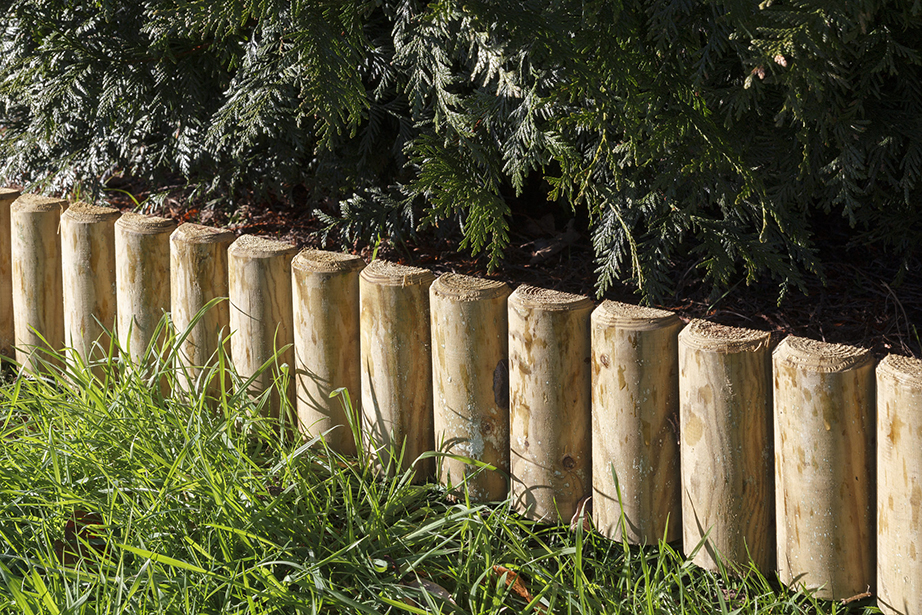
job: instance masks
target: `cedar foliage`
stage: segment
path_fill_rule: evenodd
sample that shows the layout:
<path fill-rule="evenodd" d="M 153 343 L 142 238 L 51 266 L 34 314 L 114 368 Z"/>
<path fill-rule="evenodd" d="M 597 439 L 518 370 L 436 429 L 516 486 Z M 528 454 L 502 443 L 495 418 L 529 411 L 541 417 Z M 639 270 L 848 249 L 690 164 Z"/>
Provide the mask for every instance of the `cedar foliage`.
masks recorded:
<path fill-rule="evenodd" d="M 821 272 L 822 262 L 814 246 L 815 212 L 842 214 L 853 225 L 855 241 L 879 242 L 907 263 L 922 234 L 918 184 L 922 168 L 921 3 L 869 0 L 708 1 L 520 0 L 415 1 L 147 0 L 143 2 L 32 0 L 13 4 L 0 18 L 0 180 L 95 195 L 113 173 L 126 172 L 160 181 L 178 173 L 209 196 L 256 188 L 279 193 L 303 183 L 340 197 L 341 213 L 324 219 L 348 237 L 411 234 L 416 227 L 456 219 L 468 249 L 487 252 L 497 264 L 509 239 L 510 199 L 540 177 L 551 186 L 550 198 L 589 215 L 600 293 L 617 280 L 631 280 L 647 300 L 669 293 L 668 264 L 689 250 L 697 257 L 703 277 L 719 287 L 769 274 L 785 289 L 802 284 L 806 272 Z"/>

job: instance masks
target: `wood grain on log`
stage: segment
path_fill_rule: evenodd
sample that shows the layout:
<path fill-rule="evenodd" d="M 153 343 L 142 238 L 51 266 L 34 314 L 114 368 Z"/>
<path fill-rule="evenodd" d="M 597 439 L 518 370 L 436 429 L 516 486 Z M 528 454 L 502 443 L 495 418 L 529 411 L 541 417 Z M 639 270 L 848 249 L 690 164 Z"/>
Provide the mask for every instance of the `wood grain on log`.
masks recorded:
<path fill-rule="evenodd" d="M 369 441 L 370 450 L 376 451 L 380 466 L 391 473 L 409 468 L 421 453 L 434 450 L 429 305 L 429 287 L 435 278 L 430 270 L 375 260 L 360 273 L 361 369 L 362 393 L 361 400 L 365 431 Z M 433 459 L 420 460 L 414 467 L 417 480 L 425 480 L 434 475 Z M 396 462 L 402 450 L 404 459 L 398 469 Z"/>
<path fill-rule="evenodd" d="M 444 458 L 441 464 L 441 481 L 456 488 L 465 479 L 471 501 L 491 501 L 504 499 L 508 491 L 509 450 L 508 387 L 508 332 L 507 299 L 511 291 L 505 283 L 450 273 L 442 275 L 430 288 L 434 419 L 435 441 L 440 451 L 489 464 L 501 471 L 488 471 L 459 459 Z"/>
<path fill-rule="evenodd" d="M 334 389 L 347 388 L 353 403 L 353 417 L 361 417 L 360 333 L 359 328 L 359 273 L 366 265 L 359 256 L 316 250 L 304 250 L 294 257 L 292 264 L 292 282 L 295 358 L 295 397 L 300 429 L 307 435 L 325 434 L 325 441 L 331 449 L 346 455 L 356 454 L 356 443 L 341 399 L 331 399 L 330 394 Z"/>
<path fill-rule="evenodd" d="M 594 305 L 588 297 L 521 285 L 508 299 L 509 329 L 510 441 L 511 490 L 515 508 L 530 518 L 550 523 L 570 521 L 581 499 L 591 493 L 591 436 L 590 313 Z"/>
<path fill-rule="evenodd" d="M 681 529 L 681 509 L 678 431 L 678 334 L 683 324 L 673 312 L 609 301 L 605 301 L 591 313 L 592 353 L 592 433 L 593 519 L 600 532 L 615 540 L 625 539 L 632 544 L 656 544 L 659 539 L 678 540 Z"/>
<path fill-rule="evenodd" d="M 875 583 L 874 494 L 874 362 L 869 352 L 856 347 L 826 343 L 792 336 L 785 339 L 773 352 L 776 503 L 779 577 L 783 583 L 801 585 L 816 591 L 817 598 L 839 600 L 862 592 Z"/>

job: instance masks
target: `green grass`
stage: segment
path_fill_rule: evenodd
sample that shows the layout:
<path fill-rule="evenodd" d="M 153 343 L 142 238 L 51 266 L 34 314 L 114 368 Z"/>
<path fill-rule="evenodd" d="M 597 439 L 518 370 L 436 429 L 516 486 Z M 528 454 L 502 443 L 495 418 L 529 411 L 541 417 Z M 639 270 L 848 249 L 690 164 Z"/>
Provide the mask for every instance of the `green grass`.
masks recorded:
<path fill-rule="evenodd" d="M 388 479 L 374 473 L 362 459 L 344 458 L 326 449 L 323 439 L 286 441 L 275 423 L 259 416 L 260 401 L 233 394 L 208 404 L 198 395 L 161 398 L 157 381 L 181 379 L 153 352 L 147 369 L 138 369 L 118 360 L 107 360 L 100 380 L 81 367 L 38 379 L 5 377 L 0 398 L 0 613 L 477 613 L 773 613 L 844 613 L 847 608 L 788 591 L 751 570 L 740 578 L 705 572 L 690 564 L 669 543 L 641 549 L 610 541 L 593 532 L 534 524 L 514 514 L 508 501 L 482 505 L 450 500 L 439 485 L 414 485 L 407 473 Z M 532 599 L 521 597 L 494 566 L 517 572 Z M 243 387 L 231 370 L 220 367 L 215 375 Z M 439 599 L 435 585 L 447 590 L 455 604 Z"/>

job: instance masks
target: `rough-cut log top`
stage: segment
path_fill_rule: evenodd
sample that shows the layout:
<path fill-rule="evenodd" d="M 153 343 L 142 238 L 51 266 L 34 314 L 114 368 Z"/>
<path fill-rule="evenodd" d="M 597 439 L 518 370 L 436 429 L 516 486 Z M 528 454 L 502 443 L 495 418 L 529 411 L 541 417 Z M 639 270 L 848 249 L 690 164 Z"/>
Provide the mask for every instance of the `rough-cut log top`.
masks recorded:
<path fill-rule="evenodd" d="M 279 240 L 253 235 L 241 235 L 233 243 L 228 250 L 228 254 L 239 257 L 258 258 L 270 258 L 289 255 L 293 255 L 297 249 L 295 245 L 291 243 Z"/>
<path fill-rule="evenodd" d="M 234 235 L 231 231 L 189 223 L 185 223 L 178 226 L 171 236 L 171 241 L 193 244 L 222 243 L 229 243 L 234 240 Z"/>
<path fill-rule="evenodd" d="M 145 235 L 152 235 L 171 232 L 176 228 L 177 222 L 171 219 L 154 216 L 150 216 L 126 211 L 116 223 L 117 228 L 136 234 Z"/>
<path fill-rule="evenodd" d="M 434 295 L 443 297 L 456 302 L 462 302 L 493 299 L 508 296 L 512 290 L 504 282 L 453 273 L 446 273 L 441 276 L 433 283 L 431 290 Z"/>
<path fill-rule="evenodd" d="M 591 317 L 592 322 L 604 327 L 617 327 L 630 330 L 643 331 L 664 328 L 678 325 L 682 322 L 677 315 L 669 311 L 619 302 L 608 300 L 604 300 L 593 312 Z"/>
<path fill-rule="evenodd" d="M 812 371 L 827 373 L 841 372 L 858 368 L 873 362 L 873 357 L 868 350 L 850 345 L 827 343 L 807 338 L 794 336 L 788 336 L 778 345 L 773 354 L 777 360 L 786 362 L 790 365 Z"/>
<path fill-rule="evenodd" d="M 890 354 L 881 361 L 877 368 L 878 377 L 887 378 L 915 389 L 922 389 L 922 360 L 898 355 Z"/>
<path fill-rule="evenodd" d="M 15 212 L 32 213 L 39 213 L 65 209 L 68 207 L 68 201 L 65 199 L 36 195 L 27 193 L 18 197 L 11 207 L 11 211 Z"/>
<path fill-rule="evenodd" d="M 20 196 L 20 191 L 12 188 L 0 187 L 0 201 L 13 200 Z"/>
<path fill-rule="evenodd" d="M 374 260 L 364 269 L 360 275 L 366 281 L 373 284 L 388 286 L 404 286 L 421 285 L 428 286 L 435 278 L 434 274 L 428 269 L 402 265 L 382 260 Z"/>
<path fill-rule="evenodd" d="M 517 288 L 509 298 L 509 302 L 525 308 L 538 309 L 548 311 L 576 311 L 584 309 L 590 309 L 595 305 L 589 297 L 526 285 L 522 285 Z"/>
<path fill-rule="evenodd" d="M 66 220 L 72 223 L 83 224 L 91 224 L 116 220 L 120 215 L 120 211 L 114 208 L 91 205 L 83 202 L 74 202 L 62 215 L 62 219 Z"/>
<path fill-rule="evenodd" d="M 682 342 L 694 348 L 720 353 L 753 352 L 768 348 L 771 336 L 769 332 L 723 325 L 704 320 L 696 319 L 690 322 L 679 335 Z"/>
<path fill-rule="evenodd" d="M 365 267 L 365 263 L 361 257 L 349 254 L 311 249 L 305 249 L 296 255 L 292 262 L 292 268 L 300 271 L 318 273 L 335 273 L 356 271 Z"/>

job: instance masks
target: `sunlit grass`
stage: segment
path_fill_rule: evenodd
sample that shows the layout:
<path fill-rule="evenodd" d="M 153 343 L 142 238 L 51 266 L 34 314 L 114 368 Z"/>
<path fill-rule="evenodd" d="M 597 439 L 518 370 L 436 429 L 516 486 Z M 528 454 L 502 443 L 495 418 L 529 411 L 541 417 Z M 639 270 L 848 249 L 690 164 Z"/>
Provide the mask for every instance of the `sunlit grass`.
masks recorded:
<path fill-rule="evenodd" d="M 260 401 L 235 392 L 212 401 L 197 393 L 161 397 L 161 379 L 172 389 L 185 375 L 171 369 L 170 339 L 165 352 L 151 352 L 144 368 L 113 358 L 103 361 L 102 377 L 78 366 L 38 378 L 6 376 L 0 390 L 0 605 L 1 613 L 530 613 L 839 613 L 847 608 L 787 591 L 752 570 L 740 577 L 704 572 L 686 561 L 673 546 L 629 547 L 583 530 L 539 525 L 515 515 L 508 501 L 482 505 L 453 500 L 437 485 L 414 485 L 410 473 L 387 478 L 373 471 L 360 447 L 360 458 L 346 458 L 326 449 L 323 438 L 286 440 L 277 423 L 260 415 Z M 231 392 L 246 389 L 222 358 L 211 376 L 229 382 Z"/>

